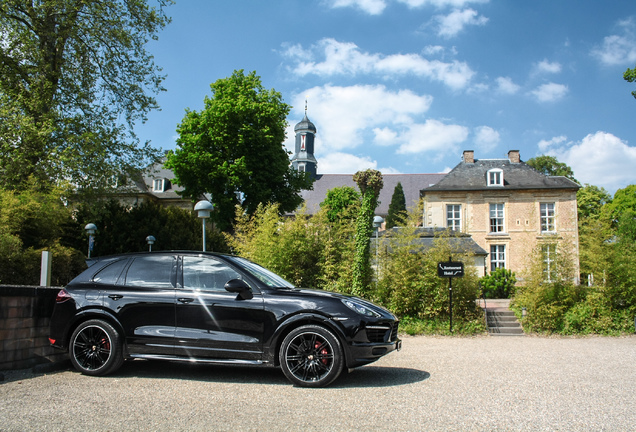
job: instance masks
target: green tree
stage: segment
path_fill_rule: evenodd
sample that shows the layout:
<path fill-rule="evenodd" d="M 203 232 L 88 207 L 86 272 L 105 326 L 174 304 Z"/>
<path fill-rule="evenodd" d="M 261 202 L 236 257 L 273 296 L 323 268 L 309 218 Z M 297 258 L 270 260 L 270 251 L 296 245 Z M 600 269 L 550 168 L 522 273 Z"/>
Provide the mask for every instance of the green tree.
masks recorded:
<path fill-rule="evenodd" d="M 278 204 L 268 204 L 259 206 L 253 215 L 244 214 L 240 209 L 237 213 L 236 229 L 233 235 L 225 234 L 228 242 L 237 254 L 253 261 L 273 271 L 295 285 L 301 287 L 320 288 L 321 258 L 322 260 L 324 237 L 321 232 L 324 227 L 319 224 L 303 210 L 297 213 L 295 218 L 284 218 L 279 215 Z"/>
<path fill-rule="evenodd" d="M 549 176 L 563 176 L 577 183 L 579 182 L 574 178 L 574 174 L 571 168 L 567 164 L 559 162 L 556 157 L 543 155 L 529 159 L 526 163 L 538 171 Z"/>
<path fill-rule="evenodd" d="M 68 237 L 74 240 L 72 245 L 86 253 L 87 242 L 83 227 L 88 223 L 94 223 L 98 228 L 95 238 L 95 248 L 92 255 L 99 256 L 129 252 L 148 251 L 146 236 L 151 235 L 157 238 L 152 250 L 201 250 L 202 246 L 201 223 L 194 212 L 176 207 L 164 207 L 156 203 L 146 202 L 129 208 L 115 200 L 99 200 L 95 202 L 80 204 L 75 213 L 76 222 L 73 226 L 74 232 Z M 229 252 L 223 235 L 208 226 L 206 230 L 207 249 L 217 252 Z"/>
<path fill-rule="evenodd" d="M 352 289 L 354 294 L 363 296 L 367 293 L 371 280 L 370 251 L 370 240 L 373 233 L 373 222 L 374 212 L 378 204 L 379 193 L 383 186 L 383 180 L 382 175 L 378 170 L 368 169 L 368 170 L 356 172 L 353 177 L 361 192 L 362 196 L 362 201 L 359 213 L 356 222 L 355 247 L 355 252 L 353 274 L 353 284 Z"/>
<path fill-rule="evenodd" d="M 624 74 L 623 77 L 625 80 L 631 83 L 636 82 L 636 67 L 632 69 L 628 68 Z M 632 94 L 636 99 L 636 90 L 634 90 L 633 92 L 632 90 Z"/>
<path fill-rule="evenodd" d="M 85 267 L 82 252 L 65 245 L 63 241 L 65 226 L 73 223 L 71 212 L 60 199 L 60 191 L 43 192 L 31 183 L 26 189 L 18 192 L 0 189 L 0 263 L 0 284 L 39 285 L 41 254 L 44 250 L 51 252 L 53 262 L 51 280 L 53 286 L 65 285 Z"/>
<path fill-rule="evenodd" d="M 156 0 L 158 7 L 150 7 L 145 0 L 110 0 L 96 1 L 74 0 L 8 0 L 0 3 L 0 25 L 2 29 L 0 49 L 0 184 L 5 187 L 23 189 L 32 176 L 42 185 L 48 185 L 51 181 L 68 182 L 79 188 L 101 187 L 118 174 L 125 175 L 147 166 L 159 156 L 159 152 L 146 144 L 140 146 L 134 131 L 135 122 L 145 121 L 148 112 L 158 107 L 153 95 L 161 91 L 163 77 L 144 46 L 169 22 L 163 7 L 172 0 Z"/>
<path fill-rule="evenodd" d="M 604 205 L 612 201 L 612 196 L 604 188 L 588 184 L 586 184 L 577 191 L 577 205 L 579 222 L 583 221 L 587 221 L 591 219 L 596 219 L 601 216 L 601 211 Z"/>
<path fill-rule="evenodd" d="M 183 195 L 195 199 L 205 193 L 210 193 L 216 210 L 211 217 L 220 229 L 226 231 L 231 229 L 236 205 L 241 205 L 249 214 L 253 214 L 261 203 L 279 203 L 279 211 L 283 213 L 295 210 L 302 201 L 299 191 L 311 188 L 311 179 L 304 173 L 299 173 L 290 166 L 288 154 L 282 144 L 285 138 L 286 118 L 290 108 L 282 99 L 280 92 L 265 89 L 255 71 L 245 75 L 241 69 L 233 73 L 231 77 L 220 79 L 211 85 L 212 97 L 204 97 L 204 109 L 200 112 L 188 110 L 177 130 L 179 134 L 176 150 L 168 154 L 166 167 L 173 170 L 176 183 L 184 187 Z"/>
<path fill-rule="evenodd" d="M 614 226 L 618 226 L 620 220 L 627 221 L 631 218 L 636 217 L 636 185 L 630 185 L 625 188 L 617 190 L 612 200 L 605 205 L 602 210 L 602 215 L 610 221 L 611 221 Z"/>
<path fill-rule="evenodd" d="M 391 201 L 389 205 L 388 213 L 386 221 L 386 229 L 390 229 L 397 225 L 403 224 L 407 215 L 406 201 L 403 188 L 400 181 L 398 182 L 394 189 Z"/>
<path fill-rule="evenodd" d="M 586 184 L 577 191 L 579 242 L 579 256 L 581 276 L 581 282 L 591 282 L 594 277 L 598 278 L 597 283 L 603 283 L 602 278 L 603 273 L 610 267 L 610 261 L 611 246 L 610 239 L 615 235 L 607 218 L 602 218 L 603 207 L 613 199 L 605 189 L 592 185 Z"/>
<path fill-rule="evenodd" d="M 327 195 L 324 201 L 320 203 L 320 207 L 326 210 L 328 220 L 333 223 L 344 217 L 353 217 L 353 213 L 359 209 L 360 201 L 360 193 L 353 188 L 348 186 L 343 186 L 331 189 L 327 191 Z"/>

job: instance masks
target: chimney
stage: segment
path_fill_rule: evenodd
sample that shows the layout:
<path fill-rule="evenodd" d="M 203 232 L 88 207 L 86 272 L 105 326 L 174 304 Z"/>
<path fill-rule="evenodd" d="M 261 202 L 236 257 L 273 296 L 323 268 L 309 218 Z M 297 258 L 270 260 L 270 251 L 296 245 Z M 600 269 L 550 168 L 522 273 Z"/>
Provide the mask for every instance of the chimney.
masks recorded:
<path fill-rule="evenodd" d="M 465 150 L 463 153 L 463 159 L 464 163 L 474 163 L 474 151 L 472 150 Z"/>
<path fill-rule="evenodd" d="M 508 152 L 508 156 L 511 163 L 520 163 L 520 154 L 519 150 L 511 150 Z"/>

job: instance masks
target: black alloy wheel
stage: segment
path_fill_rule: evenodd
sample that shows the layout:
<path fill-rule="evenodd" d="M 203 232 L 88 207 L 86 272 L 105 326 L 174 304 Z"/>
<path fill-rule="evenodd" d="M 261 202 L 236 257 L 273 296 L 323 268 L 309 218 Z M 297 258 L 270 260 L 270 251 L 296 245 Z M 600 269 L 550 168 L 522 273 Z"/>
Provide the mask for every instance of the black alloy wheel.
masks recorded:
<path fill-rule="evenodd" d="M 100 320 L 89 320 L 77 327 L 72 336 L 69 352 L 71 361 L 76 369 L 86 375 L 100 376 L 105 375 L 114 371 L 122 365 L 123 361 L 121 338 L 116 330 L 107 322 Z"/>
<path fill-rule="evenodd" d="M 307 325 L 295 329 L 286 336 L 282 343 L 279 358 L 282 371 L 289 380 L 296 385 L 306 387 L 323 387 L 334 381 L 340 374 L 343 368 L 343 358 L 341 346 L 337 338 L 329 331 L 323 327 L 314 325 Z"/>

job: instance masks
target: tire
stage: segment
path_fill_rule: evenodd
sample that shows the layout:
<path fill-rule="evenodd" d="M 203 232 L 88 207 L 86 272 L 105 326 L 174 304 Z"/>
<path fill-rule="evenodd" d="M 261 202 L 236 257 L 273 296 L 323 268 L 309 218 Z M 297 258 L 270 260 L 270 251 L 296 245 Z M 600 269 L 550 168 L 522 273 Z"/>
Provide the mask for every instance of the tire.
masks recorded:
<path fill-rule="evenodd" d="M 115 371 L 122 365 L 124 360 L 121 337 L 115 328 L 107 322 L 97 319 L 87 321 L 79 325 L 72 334 L 69 349 L 69 357 L 74 367 L 84 375 L 99 376 L 106 375 Z"/>
<path fill-rule="evenodd" d="M 279 361 L 282 371 L 289 381 L 298 386 L 307 387 L 324 387 L 333 382 L 340 374 L 343 369 L 343 357 L 342 350 L 339 340 L 326 328 L 316 325 L 305 325 L 290 332 L 282 342 L 279 354 Z"/>

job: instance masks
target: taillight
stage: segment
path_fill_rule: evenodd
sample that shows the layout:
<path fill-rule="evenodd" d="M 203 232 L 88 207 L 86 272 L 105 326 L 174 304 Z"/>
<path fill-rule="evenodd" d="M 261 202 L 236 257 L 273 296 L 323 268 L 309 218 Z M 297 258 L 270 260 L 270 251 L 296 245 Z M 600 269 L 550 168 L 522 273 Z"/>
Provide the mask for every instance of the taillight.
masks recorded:
<path fill-rule="evenodd" d="M 72 298 L 70 294 L 64 289 L 63 289 L 59 291 L 56 297 L 56 303 L 62 303 Z"/>

